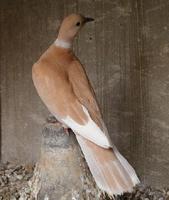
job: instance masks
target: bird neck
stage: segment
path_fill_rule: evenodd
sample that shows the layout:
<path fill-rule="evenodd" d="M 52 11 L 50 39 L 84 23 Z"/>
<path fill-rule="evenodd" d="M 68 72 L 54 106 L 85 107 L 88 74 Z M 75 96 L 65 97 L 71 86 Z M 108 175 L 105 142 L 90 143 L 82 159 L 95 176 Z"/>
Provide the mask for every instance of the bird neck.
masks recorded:
<path fill-rule="evenodd" d="M 67 49 L 71 49 L 72 45 L 72 43 L 70 40 L 69 42 L 65 40 L 58 38 L 57 38 L 54 43 L 55 45 L 55 46 Z"/>

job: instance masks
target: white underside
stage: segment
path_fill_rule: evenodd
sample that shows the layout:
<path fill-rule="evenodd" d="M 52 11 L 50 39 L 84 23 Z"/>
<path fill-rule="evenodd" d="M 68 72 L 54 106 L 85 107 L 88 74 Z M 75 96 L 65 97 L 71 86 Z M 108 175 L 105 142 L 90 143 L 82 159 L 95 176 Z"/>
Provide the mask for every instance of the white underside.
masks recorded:
<path fill-rule="evenodd" d="M 85 114 L 86 114 L 87 118 L 88 118 L 88 122 L 84 125 L 82 125 L 78 123 L 69 116 L 65 117 L 67 118 L 62 119 L 63 122 L 75 132 L 75 134 L 78 134 L 89 140 L 98 145 L 102 147 L 107 148 L 111 147 L 111 146 L 106 135 L 102 131 L 98 126 L 91 118 L 87 110 L 84 106 L 82 106 Z"/>

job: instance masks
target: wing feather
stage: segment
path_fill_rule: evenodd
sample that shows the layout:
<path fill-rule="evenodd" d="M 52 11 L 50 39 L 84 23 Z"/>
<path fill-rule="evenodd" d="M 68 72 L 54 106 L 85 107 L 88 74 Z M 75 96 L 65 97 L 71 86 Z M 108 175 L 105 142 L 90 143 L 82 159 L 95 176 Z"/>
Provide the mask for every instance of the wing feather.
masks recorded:
<path fill-rule="evenodd" d="M 79 61 L 77 60 L 75 60 L 71 65 L 69 68 L 68 74 L 70 83 L 71 83 L 73 90 L 80 103 L 87 109 L 90 114 L 91 117 L 100 128 L 106 132 L 104 123 L 102 119 L 102 115 L 99 108 L 94 91 L 89 81 L 85 71 L 83 67 Z"/>
<path fill-rule="evenodd" d="M 88 139 L 96 144 L 106 148 L 109 148 L 111 145 L 107 132 L 107 130 L 104 125 L 102 118 L 95 96 L 94 92 L 91 86 L 84 70 L 80 63 L 76 60 L 73 60 L 67 67 L 61 66 L 56 63 L 54 64 L 46 60 L 44 62 L 43 58 L 39 63 L 34 66 L 33 74 L 33 78 L 34 84 L 41 98 L 53 115 L 60 121 L 72 129 L 75 133 L 80 135 Z"/>

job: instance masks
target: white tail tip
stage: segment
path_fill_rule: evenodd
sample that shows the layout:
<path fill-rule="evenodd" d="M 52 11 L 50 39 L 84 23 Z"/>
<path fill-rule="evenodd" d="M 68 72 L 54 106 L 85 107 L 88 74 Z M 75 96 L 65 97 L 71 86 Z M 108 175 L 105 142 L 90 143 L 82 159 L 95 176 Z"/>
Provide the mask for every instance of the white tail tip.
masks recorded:
<path fill-rule="evenodd" d="M 114 196 L 120 195 L 126 192 L 131 192 L 133 191 L 133 187 L 139 183 L 140 182 L 133 168 L 132 167 L 124 157 L 120 154 L 116 148 L 117 147 L 113 147 L 113 151 L 112 149 L 105 149 L 89 141 L 78 135 L 76 135 L 78 141 L 83 152 L 88 165 L 97 185 L 102 191 L 107 193 L 108 195 L 113 197 Z"/>

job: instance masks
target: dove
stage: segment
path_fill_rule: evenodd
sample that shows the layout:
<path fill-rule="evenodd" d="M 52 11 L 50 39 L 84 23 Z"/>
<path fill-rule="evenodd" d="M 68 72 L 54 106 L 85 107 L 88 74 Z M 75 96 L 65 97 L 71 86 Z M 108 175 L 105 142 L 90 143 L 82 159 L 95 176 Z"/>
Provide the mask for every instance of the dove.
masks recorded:
<path fill-rule="evenodd" d="M 134 169 L 120 153 L 112 142 L 102 116 L 94 91 L 83 66 L 73 52 L 72 47 L 74 39 L 84 25 L 90 22 L 94 21 L 94 19 L 78 14 L 71 14 L 63 19 L 56 39 L 32 67 L 32 77 L 34 85 L 41 99 L 51 113 L 63 126 L 71 129 L 75 134 L 90 170 L 97 185 L 101 190 L 111 196 L 121 195 L 126 192 L 132 192 L 133 188 L 139 183 L 139 180 Z"/>

